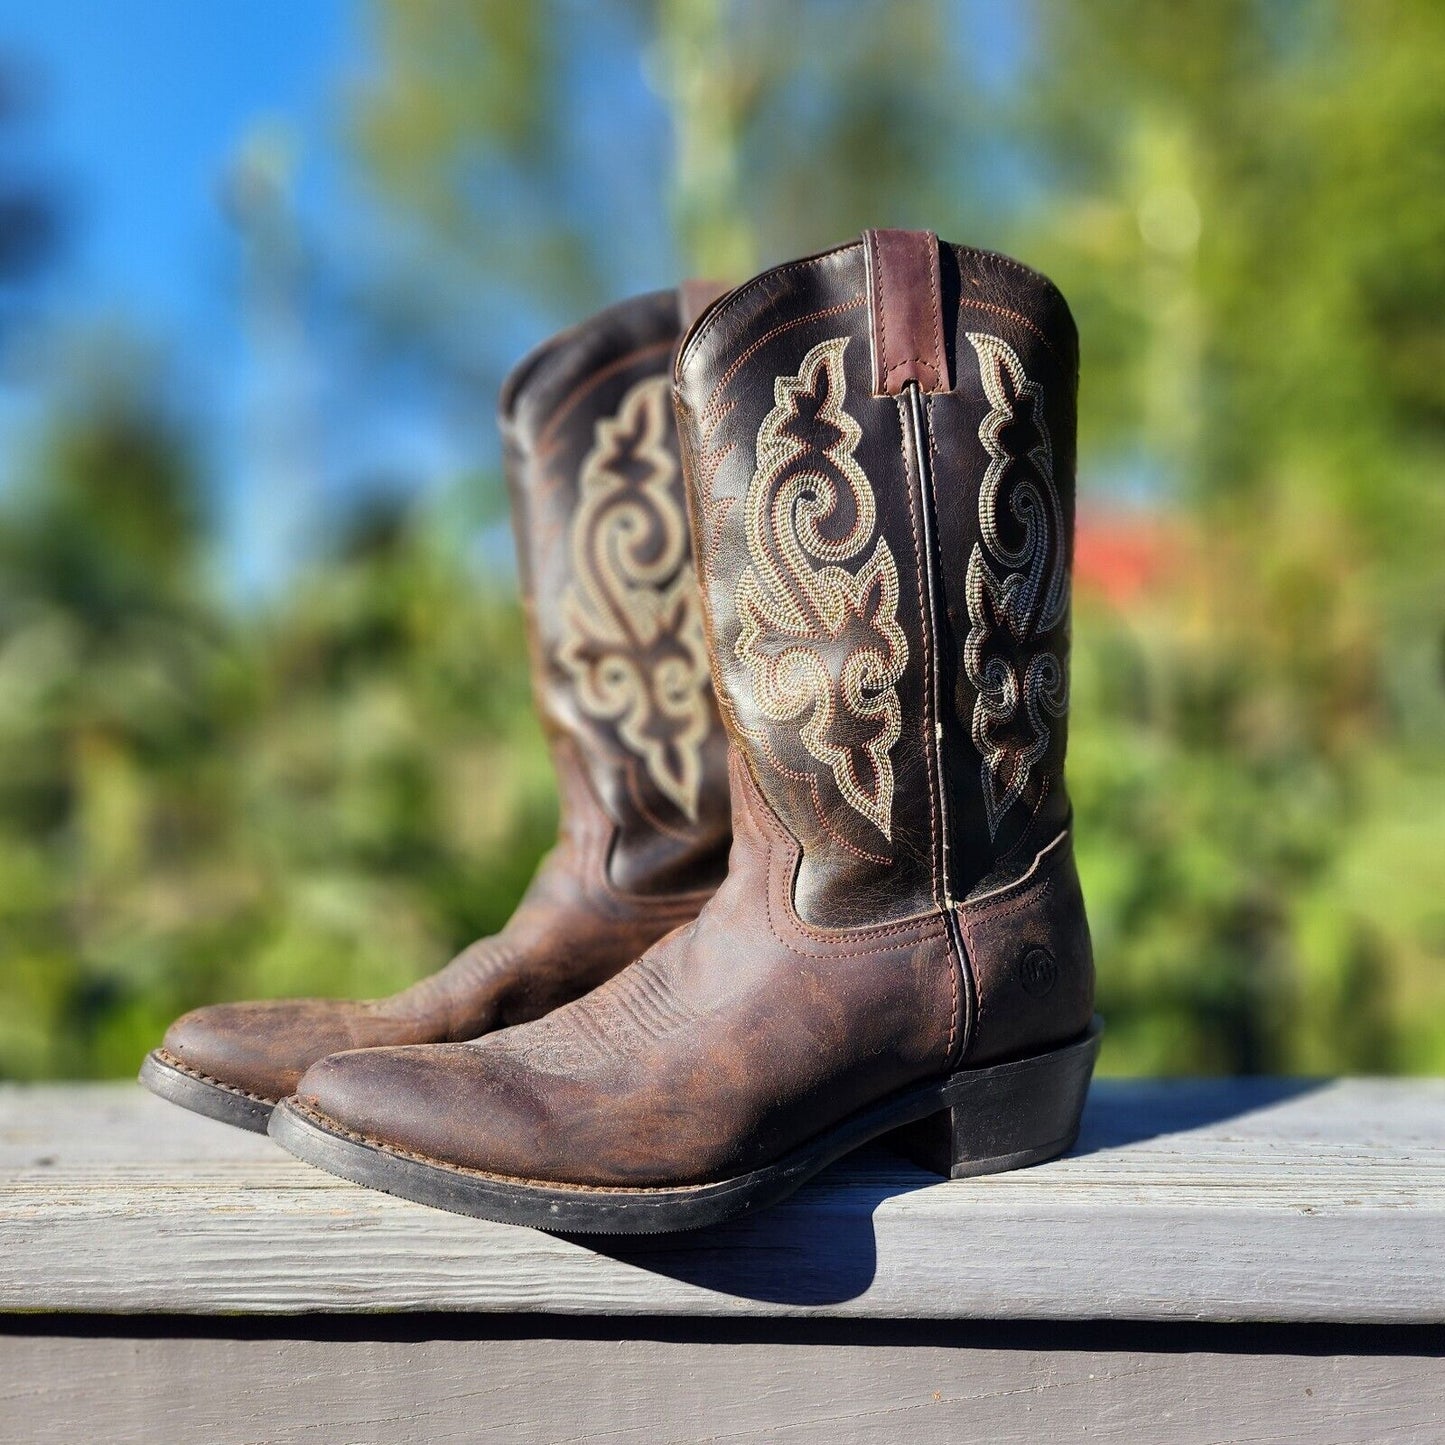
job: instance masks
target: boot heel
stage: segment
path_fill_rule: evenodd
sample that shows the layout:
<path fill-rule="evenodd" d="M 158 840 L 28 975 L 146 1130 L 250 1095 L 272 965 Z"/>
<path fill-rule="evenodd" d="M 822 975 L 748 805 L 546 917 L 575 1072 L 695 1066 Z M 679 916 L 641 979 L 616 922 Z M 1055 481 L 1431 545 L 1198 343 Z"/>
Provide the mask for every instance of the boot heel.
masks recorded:
<path fill-rule="evenodd" d="M 1049 1160 L 1067 1151 L 1076 1139 L 1102 1032 L 1102 1020 L 1096 1016 L 1084 1038 L 1043 1055 L 958 1073 L 943 1086 L 948 1107 L 885 1135 L 883 1143 L 929 1171 L 954 1179 L 1006 1171 Z"/>

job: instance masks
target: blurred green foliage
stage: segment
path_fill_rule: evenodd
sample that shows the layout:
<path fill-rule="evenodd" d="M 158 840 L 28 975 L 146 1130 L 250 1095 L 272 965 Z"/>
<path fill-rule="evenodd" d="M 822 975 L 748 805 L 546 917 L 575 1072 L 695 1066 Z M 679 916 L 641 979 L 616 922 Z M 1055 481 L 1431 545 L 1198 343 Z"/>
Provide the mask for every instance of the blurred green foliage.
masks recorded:
<path fill-rule="evenodd" d="M 90 382 L 59 407 L 33 466 L 34 481 L 0 517 L 0 847 L 0 1069 L 9 1076 L 125 1074 L 177 1011 L 207 998 L 390 990 L 504 920 L 552 832 L 554 809 L 545 759 L 530 717 L 520 613 L 510 589 L 485 585 L 435 519 L 381 507 L 352 517 L 328 550 L 272 608 L 236 615 L 210 596 L 198 481 L 185 440 L 132 366 Z"/>
<path fill-rule="evenodd" d="M 674 128 L 671 206 L 680 264 L 734 277 L 880 224 L 917 225 L 1016 253 L 1055 276 L 1074 306 L 1082 334 L 1081 540 L 1070 773 L 1114 1072 L 1445 1070 L 1445 487 L 1445 11 L 1431 0 L 1041 0 L 992 10 L 934 0 L 611 0 L 596 11 L 644 37 L 640 58 Z M 439 509 L 364 511 L 265 609 L 237 612 L 214 595 L 200 449 L 130 364 L 60 394 L 23 486 L 0 511 L 0 1074 L 126 1073 L 177 1010 L 210 997 L 396 987 L 502 920 L 550 834 L 550 784 L 528 701 L 519 616 L 507 584 L 486 580 Z M 386 204 L 477 274 L 575 310 L 608 298 L 610 219 L 561 204 L 567 147 L 556 102 L 576 73 L 570 7 L 373 0 L 378 66 L 355 101 L 353 143 Z M 1142 583 L 1111 576 L 1107 543 L 1132 536 L 1148 556 Z"/>

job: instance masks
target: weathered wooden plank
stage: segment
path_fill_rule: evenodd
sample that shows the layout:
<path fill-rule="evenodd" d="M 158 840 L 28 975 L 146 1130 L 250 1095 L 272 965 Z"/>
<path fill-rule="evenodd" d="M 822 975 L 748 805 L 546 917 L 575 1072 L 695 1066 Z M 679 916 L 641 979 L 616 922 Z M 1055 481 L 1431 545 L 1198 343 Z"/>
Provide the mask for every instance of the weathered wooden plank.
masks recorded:
<path fill-rule="evenodd" d="M 310 1311 L 540 1311 L 579 1314 L 812 1314 L 896 1318 L 1086 1318 L 1400 1322 L 1445 1321 L 1445 1081 L 1345 1081 L 1321 1086 L 1242 1082 L 1104 1083 L 1097 1085 L 1077 1154 L 1038 1169 L 973 1181 L 938 1182 L 878 1151 L 853 1159 L 777 1210 L 706 1234 L 594 1246 L 442 1214 L 349 1186 L 288 1159 L 264 1140 L 187 1115 L 127 1086 L 0 1088 L 0 1310 L 283 1314 Z"/>
<path fill-rule="evenodd" d="M 1348 1442 L 1432 1445 L 1445 1435 L 1445 1363 L 1440 1357 L 1263 1353 L 1155 1353 L 1017 1348 L 553 1339 L 361 1341 L 0 1337 L 0 1439 L 39 1445 L 72 1445 L 81 1439 L 147 1445 L 158 1440 L 227 1442 L 336 1440 L 654 1445 L 690 1441 L 833 1445 L 840 1441 L 989 1442 L 993 1445 L 1033 1445 L 1050 1438 L 1179 1445 L 1242 1441 L 1296 1445 Z"/>

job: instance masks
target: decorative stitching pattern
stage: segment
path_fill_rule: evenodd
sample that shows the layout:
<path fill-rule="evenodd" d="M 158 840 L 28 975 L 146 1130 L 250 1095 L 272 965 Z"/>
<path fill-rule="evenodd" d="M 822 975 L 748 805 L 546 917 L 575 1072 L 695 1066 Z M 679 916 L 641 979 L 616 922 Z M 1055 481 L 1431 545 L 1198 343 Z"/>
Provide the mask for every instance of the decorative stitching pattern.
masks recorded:
<path fill-rule="evenodd" d="M 736 406 L 736 402 L 721 403 L 722 394 L 733 378 L 752 356 L 777 337 L 792 329 L 866 305 L 867 295 L 858 294 L 846 301 L 806 315 L 791 318 L 759 336 L 750 346 L 737 355 L 715 385 L 709 402 L 700 419 L 704 425 L 704 435 L 710 437 L 725 416 Z M 729 296 L 726 309 L 730 309 L 755 283 L 741 289 Z M 812 263 L 808 262 L 780 269 L 784 271 Z M 709 325 L 716 320 L 716 312 Z M 694 333 L 694 345 L 698 333 Z"/>
<path fill-rule="evenodd" d="M 773 723 L 803 720 L 799 737 L 809 755 L 828 769 L 843 799 L 891 842 L 894 777 L 890 753 L 901 732 L 901 708 L 897 688 L 910 652 L 897 616 L 899 585 L 896 564 L 885 538 L 879 536 L 869 559 L 856 574 L 839 565 L 859 557 L 876 531 L 876 503 L 872 488 L 854 455 L 862 430 L 844 408 L 846 387 L 843 364 L 847 336 L 814 345 L 795 375 L 775 378 L 775 402 L 758 433 L 756 467 L 745 500 L 745 526 L 751 565 L 743 570 L 735 594 L 741 629 L 734 651 L 751 673 L 758 710 Z M 827 826 L 815 789 L 815 808 Z"/>
<path fill-rule="evenodd" d="M 687 526 L 678 492 L 678 467 L 667 441 L 670 416 L 669 381 L 664 375 L 641 380 L 626 393 L 615 416 L 598 420 L 593 447 L 580 468 L 579 503 L 569 538 L 574 579 L 562 601 L 563 636 L 558 660 L 574 681 L 579 707 L 592 719 L 614 724 L 623 744 L 642 761 L 655 786 L 690 820 L 696 821 L 702 768 L 700 753 L 711 724 L 708 665 L 696 577 L 688 553 Z"/>
<path fill-rule="evenodd" d="M 960 302 L 961 307 L 985 311 L 1013 322 L 1028 330 L 1040 341 L 1063 369 L 1064 363 L 1044 330 L 1026 317 L 1011 309 L 978 299 L 965 296 Z"/>
<path fill-rule="evenodd" d="M 990 837 L 995 836 L 1004 814 L 1023 796 L 1033 770 L 1050 746 L 1050 718 L 1061 718 L 1068 710 L 1067 681 L 1057 654 L 1041 642 L 1064 619 L 1067 598 L 1062 507 L 1054 480 L 1051 440 L 1044 416 L 1042 388 L 1028 377 L 1015 351 L 997 336 L 971 332 L 966 335 L 978 356 L 984 392 L 990 405 L 977 434 L 990 459 L 978 496 L 981 541 L 973 548 L 965 580 L 970 627 L 964 650 L 965 673 L 977 691 L 972 720 L 972 738 L 980 753 L 983 795 Z M 1023 533 L 1021 543 L 1010 547 L 1001 532 L 1000 514 L 1007 485 L 1007 510 Z M 1016 660 L 988 648 L 1001 629 L 1017 650 L 1033 649 Z"/>
<path fill-rule="evenodd" d="M 591 373 L 568 393 L 552 412 L 534 444 L 537 458 L 544 460 L 551 456 L 559 432 L 574 407 L 618 372 L 634 367 L 647 358 L 669 353 L 675 343 L 667 340 L 641 347 L 617 357 L 606 365 Z M 558 345 L 570 332 L 554 339 L 552 345 Z"/>
<path fill-rule="evenodd" d="M 946 935 L 937 912 L 892 922 L 830 931 L 809 926 L 792 907 L 790 883 L 800 846 L 777 819 L 748 776 L 742 781 L 733 779 L 733 794 L 763 838 L 769 930 L 778 945 L 803 957 L 818 959 L 854 958 L 894 953 L 904 948 L 915 947 Z M 887 940 L 875 948 L 844 948 L 839 944 L 851 940 L 870 942 L 876 939 Z M 827 946 L 816 951 L 803 946 L 799 938 Z M 787 863 L 780 869 L 774 867 L 774 856 L 780 851 Z M 779 926 L 779 918 L 790 936 L 785 938 Z"/>

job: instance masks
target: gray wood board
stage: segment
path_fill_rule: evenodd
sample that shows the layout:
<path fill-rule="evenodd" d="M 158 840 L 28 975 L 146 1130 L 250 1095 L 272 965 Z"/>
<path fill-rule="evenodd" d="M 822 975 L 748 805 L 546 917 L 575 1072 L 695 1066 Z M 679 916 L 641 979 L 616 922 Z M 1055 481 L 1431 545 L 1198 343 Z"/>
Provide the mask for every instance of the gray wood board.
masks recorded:
<path fill-rule="evenodd" d="M 1101 1082 L 1095 1086 L 1079 1148 L 1069 1158 L 1023 1172 L 942 1183 L 878 1150 L 854 1156 L 774 1211 L 697 1235 L 590 1244 L 444 1214 L 346 1184 L 290 1159 L 265 1140 L 185 1113 L 128 1085 L 0 1087 L 0 1312 L 245 1313 L 468 1311 L 656 1315 L 807 1315 L 897 1318 L 1445 1322 L 1445 1080 L 1352 1080 L 1321 1084 L 1257 1081 Z"/>
<path fill-rule="evenodd" d="M 1049 1439 L 1180 1445 L 1242 1441 L 1305 1444 L 1435 1445 L 1445 1434 L 1445 1360 L 1422 1356 L 1170 1353 L 767 1343 L 704 1344 L 645 1340 L 279 1340 L 0 1337 L 0 1440 L 42 1445 L 190 1440 L 225 1445 L 235 1442 L 394 1441 L 665 1445 L 669 1442 L 886 1442 L 1030 1445 Z"/>

